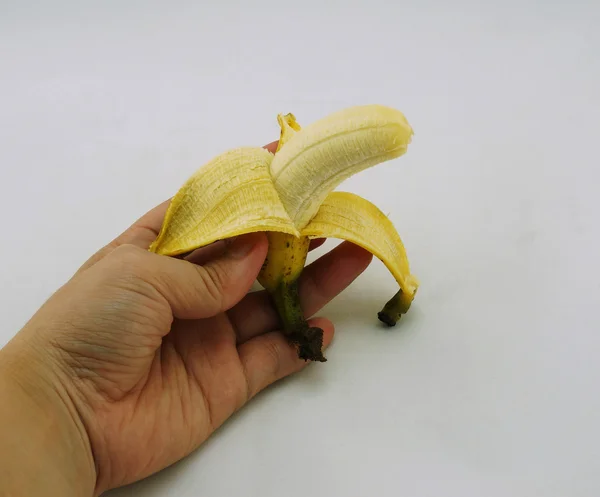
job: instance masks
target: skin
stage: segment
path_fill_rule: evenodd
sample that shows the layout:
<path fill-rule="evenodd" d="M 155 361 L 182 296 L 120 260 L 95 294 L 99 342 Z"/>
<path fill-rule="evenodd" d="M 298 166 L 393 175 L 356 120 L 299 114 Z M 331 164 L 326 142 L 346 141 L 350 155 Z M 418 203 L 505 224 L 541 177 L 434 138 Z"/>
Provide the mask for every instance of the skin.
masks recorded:
<path fill-rule="evenodd" d="M 278 330 L 279 320 L 265 291 L 248 293 L 267 254 L 267 239 L 262 233 L 241 236 L 232 241 L 219 242 L 179 259 L 150 254 L 147 249 L 160 228 L 168 201 L 143 216 L 129 229 L 90 258 L 65 285 L 50 298 L 15 337 L 0 352 L 0 474 L 0 495 L 91 496 L 142 479 L 185 457 L 200 446 L 226 420 L 269 384 L 307 367 Z M 371 254 L 349 243 L 343 243 L 307 267 L 300 278 L 299 291 L 305 316 L 312 316 L 353 281 L 371 262 Z M 318 317 L 308 322 L 324 330 L 324 346 L 330 345 L 333 335 L 333 323 Z M 323 241 L 313 241 L 312 249 Z M 274 149 L 277 141 L 266 147 Z"/>

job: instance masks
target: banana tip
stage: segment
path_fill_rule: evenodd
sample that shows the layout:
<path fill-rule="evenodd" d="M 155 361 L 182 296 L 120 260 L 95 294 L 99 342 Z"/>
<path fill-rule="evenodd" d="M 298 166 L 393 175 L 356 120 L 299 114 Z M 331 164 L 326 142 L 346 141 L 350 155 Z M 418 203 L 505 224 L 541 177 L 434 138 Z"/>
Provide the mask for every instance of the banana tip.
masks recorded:
<path fill-rule="evenodd" d="M 382 322 L 386 324 L 387 326 L 391 327 L 395 326 L 400 317 L 396 318 L 384 311 L 380 311 L 378 314 L 378 319 Z"/>
<path fill-rule="evenodd" d="M 298 357 L 306 361 L 325 362 L 328 360 L 322 354 L 323 338 L 323 330 L 316 327 L 311 327 L 308 329 L 301 333 L 295 333 L 290 336 L 290 341 L 296 345 L 298 349 Z"/>

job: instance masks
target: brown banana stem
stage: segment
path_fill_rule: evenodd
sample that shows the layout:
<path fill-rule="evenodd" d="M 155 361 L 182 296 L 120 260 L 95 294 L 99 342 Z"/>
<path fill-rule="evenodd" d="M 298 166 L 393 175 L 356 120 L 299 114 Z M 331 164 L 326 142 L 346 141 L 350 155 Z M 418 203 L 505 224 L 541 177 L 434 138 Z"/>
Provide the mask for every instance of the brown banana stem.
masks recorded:
<path fill-rule="evenodd" d="M 296 346 L 298 351 L 298 355 L 300 359 L 323 362 L 327 362 L 322 353 L 323 339 L 323 330 L 317 327 L 310 327 L 305 319 L 300 304 L 297 280 L 290 283 L 280 282 L 278 286 L 273 291 L 269 292 L 282 322 L 283 327 L 283 331 L 288 341 Z"/>
<path fill-rule="evenodd" d="M 400 289 L 385 305 L 378 315 L 378 319 L 389 326 L 394 326 L 401 317 L 401 315 L 406 313 L 410 309 L 411 302 L 406 296 L 402 290 Z"/>

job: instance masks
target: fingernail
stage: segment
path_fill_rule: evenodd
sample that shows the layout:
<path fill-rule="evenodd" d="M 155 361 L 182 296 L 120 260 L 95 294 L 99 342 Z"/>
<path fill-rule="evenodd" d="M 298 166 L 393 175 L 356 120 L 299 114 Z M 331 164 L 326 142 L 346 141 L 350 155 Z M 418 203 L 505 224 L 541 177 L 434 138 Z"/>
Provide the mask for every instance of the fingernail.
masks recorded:
<path fill-rule="evenodd" d="M 241 259 L 247 256 L 253 249 L 256 245 L 259 239 L 259 235 L 255 233 L 248 234 L 236 237 L 228 246 L 228 254 L 235 258 Z"/>

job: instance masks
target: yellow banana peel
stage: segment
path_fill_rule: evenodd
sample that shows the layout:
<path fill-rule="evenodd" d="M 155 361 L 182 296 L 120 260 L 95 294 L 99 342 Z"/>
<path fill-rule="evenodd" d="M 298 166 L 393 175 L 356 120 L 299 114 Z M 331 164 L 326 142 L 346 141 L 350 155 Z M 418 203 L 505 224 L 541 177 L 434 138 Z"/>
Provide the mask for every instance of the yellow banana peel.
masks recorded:
<path fill-rule="evenodd" d="M 347 240 L 368 250 L 383 262 L 395 278 L 400 289 L 378 314 L 379 320 L 391 326 L 409 309 L 418 287 L 418 281 L 411 273 L 404 245 L 391 221 L 372 203 L 354 194 L 332 191 L 344 180 L 360 171 L 404 154 L 414 133 L 403 114 L 397 110 L 379 105 L 363 105 L 336 112 L 303 128 L 297 122 L 294 114 L 278 115 L 281 134 L 275 155 L 259 147 L 244 147 L 225 152 L 201 167 L 183 186 L 171 201 L 160 232 L 148 250 L 156 253 L 171 256 L 189 252 L 218 240 L 256 231 L 268 232 L 269 250 L 258 280 L 269 293 L 281 319 L 283 331 L 291 342 L 297 346 L 299 357 L 306 360 L 325 361 L 322 352 L 323 330 L 309 327 L 303 315 L 298 296 L 297 281 L 304 267 L 310 238 L 337 238 Z"/>

